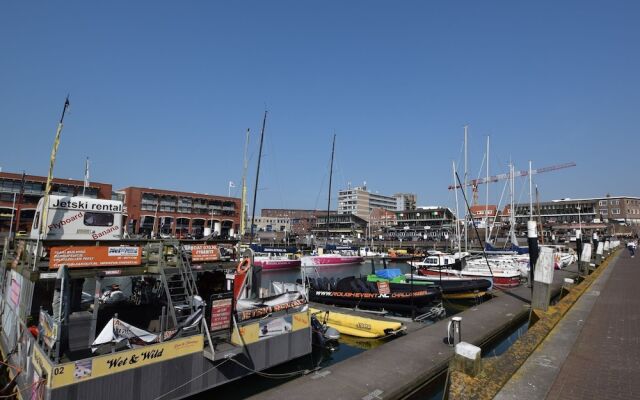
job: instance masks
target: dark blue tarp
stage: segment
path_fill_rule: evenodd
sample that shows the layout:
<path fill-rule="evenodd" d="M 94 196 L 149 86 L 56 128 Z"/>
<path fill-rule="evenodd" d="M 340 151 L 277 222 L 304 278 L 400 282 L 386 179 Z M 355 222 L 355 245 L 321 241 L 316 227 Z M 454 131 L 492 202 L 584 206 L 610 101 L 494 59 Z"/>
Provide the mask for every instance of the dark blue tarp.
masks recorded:
<path fill-rule="evenodd" d="M 358 250 L 358 247 L 356 247 L 345 245 L 326 245 L 325 249 L 328 250 Z"/>
<path fill-rule="evenodd" d="M 281 248 L 277 247 L 265 246 L 254 244 L 253 243 L 250 247 L 254 252 L 263 253 L 282 254 L 291 253 L 295 253 L 297 252 L 297 248 L 293 247 Z"/>
<path fill-rule="evenodd" d="M 488 243 L 485 243 L 485 251 L 492 252 L 515 252 L 520 255 L 524 254 L 528 254 L 528 248 L 522 247 L 520 247 L 512 243 L 509 247 L 505 247 L 504 249 L 500 249 L 495 247 Z"/>

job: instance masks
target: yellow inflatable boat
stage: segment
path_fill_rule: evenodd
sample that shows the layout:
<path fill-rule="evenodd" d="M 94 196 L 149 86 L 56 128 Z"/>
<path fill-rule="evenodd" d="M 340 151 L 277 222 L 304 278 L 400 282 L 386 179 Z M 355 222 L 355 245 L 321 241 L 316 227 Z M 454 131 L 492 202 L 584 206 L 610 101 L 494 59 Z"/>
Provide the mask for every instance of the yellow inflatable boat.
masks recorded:
<path fill-rule="evenodd" d="M 397 334 L 404 331 L 405 327 L 400 322 L 390 321 L 386 321 L 347 314 L 334 311 L 327 311 L 310 307 L 310 312 L 316 315 L 319 321 L 335 329 L 342 334 L 365 338 L 377 338 Z"/>

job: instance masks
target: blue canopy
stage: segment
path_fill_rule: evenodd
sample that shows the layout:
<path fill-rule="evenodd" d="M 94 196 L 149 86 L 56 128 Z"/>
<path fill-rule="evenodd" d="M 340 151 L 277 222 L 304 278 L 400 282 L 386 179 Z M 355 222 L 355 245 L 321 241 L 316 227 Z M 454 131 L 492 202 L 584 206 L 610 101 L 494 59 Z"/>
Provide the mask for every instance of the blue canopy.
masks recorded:
<path fill-rule="evenodd" d="M 398 276 L 399 276 L 403 275 L 400 269 L 396 269 L 395 268 L 391 269 L 384 269 L 376 271 L 376 275 L 380 278 L 387 279 L 392 279 Z"/>

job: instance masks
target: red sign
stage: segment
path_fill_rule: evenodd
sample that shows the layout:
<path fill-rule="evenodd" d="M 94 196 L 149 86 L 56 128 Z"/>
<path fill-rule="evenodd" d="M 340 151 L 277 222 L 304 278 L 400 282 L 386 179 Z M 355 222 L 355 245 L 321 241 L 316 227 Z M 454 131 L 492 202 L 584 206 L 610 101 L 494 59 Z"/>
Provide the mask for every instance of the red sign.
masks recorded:
<path fill-rule="evenodd" d="M 216 261 L 220 260 L 220 251 L 217 245 L 196 244 L 191 246 L 192 262 L 207 261 Z"/>
<path fill-rule="evenodd" d="M 210 330 L 213 331 L 221 330 L 225 329 L 229 329 L 231 320 L 232 298 L 224 299 L 216 300 L 212 301 L 211 315 Z"/>
<path fill-rule="evenodd" d="M 56 269 L 64 265 L 69 268 L 121 266 L 130 265 L 141 265 L 141 248 L 137 246 L 79 246 L 75 247 L 51 247 L 49 266 L 52 269 Z"/>
<path fill-rule="evenodd" d="M 390 293 L 390 290 L 389 283 L 385 281 L 379 281 L 377 282 L 378 292 L 381 294 L 386 295 Z"/>

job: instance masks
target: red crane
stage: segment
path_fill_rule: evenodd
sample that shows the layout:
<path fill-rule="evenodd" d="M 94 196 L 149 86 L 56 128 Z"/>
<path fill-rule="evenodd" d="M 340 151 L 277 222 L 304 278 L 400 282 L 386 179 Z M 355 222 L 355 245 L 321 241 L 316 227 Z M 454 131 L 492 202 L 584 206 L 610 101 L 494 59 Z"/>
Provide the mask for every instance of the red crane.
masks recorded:
<path fill-rule="evenodd" d="M 477 204 L 477 199 L 478 185 L 482 184 L 495 182 L 510 178 L 510 173 L 505 173 L 503 174 L 495 175 L 488 178 L 480 178 L 469 181 L 466 185 L 472 187 L 474 204 Z M 567 162 L 569 163 L 558 164 L 541 168 L 532 169 L 531 174 L 533 175 L 576 166 L 576 162 Z M 514 172 L 514 177 L 523 177 L 529 175 L 528 169 Z M 451 185 L 447 188 L 450 190 L 458 189 L 462 187 L 461 185 Z"/>

